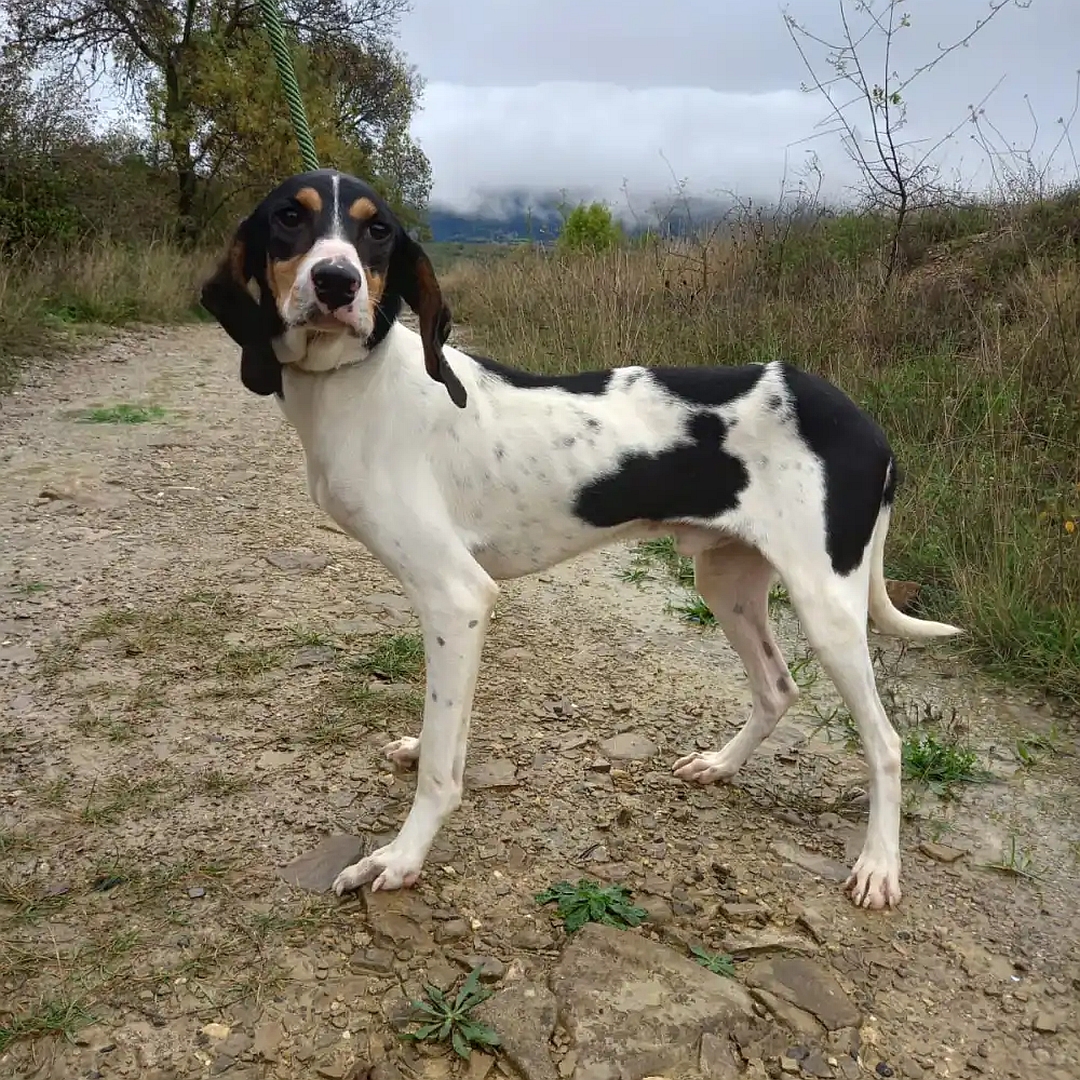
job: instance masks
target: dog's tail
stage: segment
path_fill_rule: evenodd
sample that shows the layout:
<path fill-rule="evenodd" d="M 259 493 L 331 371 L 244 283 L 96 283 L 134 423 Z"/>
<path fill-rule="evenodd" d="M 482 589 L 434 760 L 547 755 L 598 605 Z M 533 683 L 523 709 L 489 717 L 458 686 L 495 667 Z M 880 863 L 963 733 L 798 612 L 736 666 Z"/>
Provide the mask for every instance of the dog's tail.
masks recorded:
<path fill-rule="evenodd" d="M 893 499 L 898 479 L 896 463 L 891 461 L 887 471 L 881 506 L 871 539 L 871 560 L 868 604 L 870 617 L 876 629 L 884 634 L 915 640 L 924 640 L 964 633 L 960 628 L 947 624 L 914 618 L 903 613 L 894 606 L 888 594 L 884 572 L 884 555 L 886 538 L 891 516 Z"/>

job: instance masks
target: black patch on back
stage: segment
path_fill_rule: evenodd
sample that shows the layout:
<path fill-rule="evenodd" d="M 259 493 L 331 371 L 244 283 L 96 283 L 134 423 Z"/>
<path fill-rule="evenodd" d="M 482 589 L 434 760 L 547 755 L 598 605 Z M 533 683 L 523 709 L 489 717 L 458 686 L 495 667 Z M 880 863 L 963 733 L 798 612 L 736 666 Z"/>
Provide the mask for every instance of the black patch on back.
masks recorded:
<path fill-rule="evenodd" d="M 609 370 L 590 371 L 565 375 L 540 375 L 524 371 L 501 364 L 489 358 L 469 352 L 470 357 L 479 364 L 487 374 L 509 385 L 523 389 L 554 387 L 575 394 L 602 395 L 607 389 L 613 373 Z"/>
<path fill-rule="evenodd" d="M 741 461 L 726 452 L 722 445 L 728 428 L 716 414 L 699 412 L 688 416 L 686 432 L 692 442 L 655 455 L 631 454 L 624 457 L 615 471 L 594 481 L 580 490 L 575 501 L 574 512 L 579 518 L 596 527 L 610 527 L 636 520 L 667 521 L 685 518 L 712 518 L 737 507 L 739 496 L 749 481 L 747 470 Z"/>
<path fill-rule="evenodd" d="M 696 367 L 651 369 L 652 378 L 669 392 L 692 404 L 713 407 L 724 405 L 750 392 L 764 373 L 763 365 L 746 365 L 735 367 Z"/>
<path fill-rule="evenodd" d="M 784 377 L 794 403 L 795 417 L 800 435 L 822 464 L 825 478 L 826 545 L 834 570 L 843 576 L 851 573 L 861 562 L 882 505 L 891 499 L 895 486 L 895 469 L 893 480 L 886 486 L 887 475 L 893 455 L 882 428 L 836 386 L 818 376 L 784 365 Z"/>

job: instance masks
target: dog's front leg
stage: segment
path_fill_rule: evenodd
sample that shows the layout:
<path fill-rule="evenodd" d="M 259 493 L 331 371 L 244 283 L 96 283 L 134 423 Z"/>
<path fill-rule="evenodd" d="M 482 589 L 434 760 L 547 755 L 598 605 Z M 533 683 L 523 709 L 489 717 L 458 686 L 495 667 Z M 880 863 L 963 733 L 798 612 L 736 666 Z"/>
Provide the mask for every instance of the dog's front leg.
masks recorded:
<path fill-rule="evenodd" d="M 419 747 L 418 780 L 413 803 L 401 831 L 391 843 L 343 870 L 333 884 L 338 896 L 371 881 L 373 891 L 414 885 L 430 847 L 445 820 L 460 804 L 472 702 L 486 629 L 499 588 L 465 552 L 462 557 L 441 561 L 436 555 L 418 576 L 401 573 L 402 583 L 417 607 L 423 630 L 426 666 L 426 691 Z M 438 579 L 431 571 L 439 568 Z"/>

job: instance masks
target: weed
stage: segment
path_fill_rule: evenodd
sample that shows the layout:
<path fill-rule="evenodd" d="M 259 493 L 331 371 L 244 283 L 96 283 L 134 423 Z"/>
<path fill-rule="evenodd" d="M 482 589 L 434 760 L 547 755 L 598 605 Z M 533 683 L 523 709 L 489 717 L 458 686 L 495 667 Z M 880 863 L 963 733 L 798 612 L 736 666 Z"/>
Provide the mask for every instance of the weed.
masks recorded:
<path fill-rule="evenodd" d="M 954 742 L 943 742 L 933 732 L 918 729 L 904 736 L 901 753 L 902 775 L 905 780 L 924 783 L 938 794 L 948 795 L 956 784 L 973 783 L 986 781 L 988 773 L 977 767 L 978 755 L 969 748 Z"/>
<path fill-rule="evenodd" d="M 424 998 L 412 1001 L 413 1022 L 421 1025 L 417 1030 L 405 1033 L 402 1037 L 413 1041 L 449 1042 L 456 1053 L 465 1060 L 470 1060 L 472 1048 L 495 1049 L 501 1045 L 500 1037 L 494 1030 L 475 1019 L 472 1014 L 474 1009 L 493 995 L 491 991 L 480 986 L 480 974 L 482 969 L 479 965 L 471 971 L 452 1000 L 436 986 L 428 984 L 424 988 Z"/>
<path fill-rule="evenodd" d="M 161 781 L 155 778 L 136 780 L 124 777 L 116 777 L 105 786 L 104 799 L 95 803 L 95 792 L 93 788 L 79 816 L 82 822 L 93 825 L 106 825 L 115 823 L 121 815 L 133 809 L 149 807 L 153 800 L 153 796 L 161 789 Z"/>
<path fill-rule="evenodd" d="M 735 977 L 735 969 L 733 957 L 727 954 L 717 954 L 711 953 L 698 946 L 691 945 L 690 950 L 698 963 L 714 974 L 729 977 Z"/>
<path fill-rule="evenodd" d="M 29 596 L 36 595 L 49 590 L 51 587 L 48 583 L 40 581 L 21 582 L 17 586 L 18 591 L 25 596 Z"/>
<path fill-rule="evenodd" d="M 588 922 L 597 922 L 621 928 L 638 926 L 647 916 L 647 910 L 630 904 L 630 893 L 623 887 L 616 885 L 604 886 L 587 879 L 580 879 L 576 885 L 562 881 L 534 897 L 541 907 L 556 902 L 558 916 L 563 922 L 567 933 L 574 933 Z"/>
<path fill-rule="evenodd" d="M 716 622 L 715 616 L 703 598 L 695 593 L 689 596 L 683 603 L 672 606 L 672 610 L 688 621 L 701 626 L 714 626 Z"/>
<path fill-rule="evenodd" d="M 207 795 L 221 797 L 239 793 L 249 788 L 252 782 L 248 777 L 238 774 L 227 773 L 214 769 L 210 769 L 199 778 L 197 784 L 198 790 Z"/>
<path fill-rule="evenodd" d="M 164 418 L 166 414 L 163 408 L 156 406 L 142 406 L 124 403 L 85 410 L 79 414 L 78 421 L 82 423 L 101 424 L 122 424 L 126 425 L 147 423 Z"/>
<path fill-rule="evenodd" d="M 860 745 L 860 738 L 857 726 L 849 710 L 843 706 L 835 706 L 827 713 L 816 703 L 813 707 L 817 720 L 811 731 L 811 737 L 823 730 L 828 741 L 832 741 L 835 733 L 841 739 L 845 748 L 849 750 L 856 750 Z"/>
<path fill-rule="evenodd" d="M 1036 881 L 1039 876 L 1034 859 L 1030 852 L 1020 846 L 1015 835 L 1010 835 L 1008 845 L 1003 851 L 1000 860 L 995 863 L 986 864 L 987 868 L 1014 876 Z"/>
<path fill-rule="evenodd" d="M 324 632 L 304 627 L 290 627 L 288 631 L 289 640 L 288 644 L 294 647 L 334 647 L 334 640 Z"/>
<path fill-rule="evenodd" d="M 794 682 L 801 692 L 806 693 L 816 684 L 821 674 L 821 669 L 816 663 L 815 656 L 811 650 L 806 650 L 802 655 L 794 657 L 789 665 L 789 672 Z"/>
<path fill-rule="evenodd" d="M 1029 735 L 1016 739 L 1015 749 L 1016 757 L 1023 766 L 1030 767 L 1036 765 L 1042 756 L 1055 754 L 1060 750 L 1055 731 L 1048 735 Z"/>
<path fill-rule="evenodd" d="M 24 886 L 10 879 L 0 877 L 0 905 L 7 909 L 8 920 L 26 923 L 32 923 L 54 913 L 66 903 L 67 895 L 39 895 L 32 892 Z"/>
<path fill-rule="evenodd" d="M 353 672 L 370 677 L 375 677 L 392 682 L 408 681 L 417 678 L 424 666 L 424 648 L 421 636 L 414 633 L 400 633 L 381 640 L 369 654 L 353 661 L 348 665 Z"/>
<path fill-rule="evenodd" d="M 227 649 L 218 659 L 215 665 L 215 671 L 218 676 L 227 679 L 250 679 L 271 670 L 279 664 L 280 656 L 277 650 L 250 646 L 234 646 Z"/>
<path fill-rule="evenodd" d="M 77 1000 L 52 999 L 41 1003 L 35 1012 L 15 1016 L 4 1026 L 0 1026 L 0 1054 L 16 1041 L 25 1038 L 33 1039 L 56 1034 L 60 1035 L 72 1042 L 77 1031 L 94 1022 L 93 1018 Z"/>

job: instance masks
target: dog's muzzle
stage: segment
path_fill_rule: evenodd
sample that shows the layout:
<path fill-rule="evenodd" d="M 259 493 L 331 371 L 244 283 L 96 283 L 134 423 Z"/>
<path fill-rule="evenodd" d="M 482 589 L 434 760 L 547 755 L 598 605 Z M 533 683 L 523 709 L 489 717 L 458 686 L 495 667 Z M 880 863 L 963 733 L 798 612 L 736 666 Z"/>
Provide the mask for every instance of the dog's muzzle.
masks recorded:
<path fill-rule="evenodd" d="M 332 314 L 343 308 L 348 308 L 356 297 L 362 283 L 361 271 L 343 259 L 327 259 L 317 263 L 311 268 L 310 276 L 317 304 L 324 313 Z"/>

